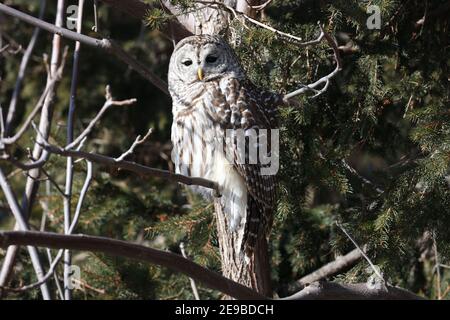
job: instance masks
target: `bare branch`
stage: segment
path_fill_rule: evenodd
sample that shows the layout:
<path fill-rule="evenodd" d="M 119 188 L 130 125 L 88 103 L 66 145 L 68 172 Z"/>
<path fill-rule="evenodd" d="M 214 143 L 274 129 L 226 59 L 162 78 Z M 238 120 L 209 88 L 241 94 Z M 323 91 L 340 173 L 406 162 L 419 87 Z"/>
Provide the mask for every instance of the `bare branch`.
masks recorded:
<path fill-rule="evenodd" d="M 98 39 L 74 32 L 64 28 L 59 27 L 36 18 L 2 4 L 0 4 L 0 12 L 10 15 L 30 24 L 52 33 L 57 34 L 68 39 L 74 40 L 92 47 L 105 50 L 114 55 L 128 65 L 146 79 L 152 83 L 163 92 L 168 95 L 167 83 L 166 83 L 153 73 L 150 69 L 127 53 L 117 44 L 113 40 L 107 39 Z"/>
<path fill-rule="evenodd" d="M 134 152 L 135 147 L 141 144 L 147 140 L 151 134 L 153 130 L 151 127 L 146 134 L 142 139 L 140 135 L 139 134 L 129 149 L 120 156 L 121 157 L 116 158 L 116 161 L 121 161 L 125 159 L 126 157 Z"/>
<path fill-rule="evenodd" d="M 116 101 L 112 98 L 109 85 L 107 85 L 105 91 L 106 91 L 105 98 L 106 96 L 106 101 L 100 110 L 95 117 L 91 120 L 89 124 L 83 132 L 72 142 L 68 144 L 65 148 L 66 150 L 71 149 L 80 144 L 87 135 L 92 131 L 96 124 L 111 106 L 127 106 L 134 103 L 138 100 L 134 98 L 120 101 Z"/>
<path fill-rule="evenodd" d="M 351 284 L 340 284 L 332 282 L 314 282 L 302 290 L 291 296 L 281 299 L 284 300 L 360 300 L 410 300 L 424 300 L 424 298 L 406 290 L 395 286 L 388 285 L 383 288 L 370 286 L 365 283 Z"/>
<path fill-rule="evenodd" d="M 56 268 L 64 254 L 65 250 L 60 249 L 55 257 L 52 261 L 51 259 L 49 250 L 48 253 L 50 260 L 50 267 L 46 274 L 38 281 L 34 283 L 17 288 L 7 287 L 6 286 L 0 287 L 0 289 L 8 291 L 17 292 L 21 292 L 29 290 L 37 287 L 43 284 L 48 281 L 55 272 Z M 92 180 L 92 163 L 87 160 L 87 173 L 84 185 L 83 185 L 77 205 L 76 211 L 67 234 L 72 234 L 75 227 L 76 227 L 80 214 L 82 205 L 84 201 L 87 191 Z"/>
<path fill-rule="evenodd" d="M 22 84 L 24 77 L 31 55 L 33 51 L 38 37 L 40 32 L 40 28 L 35 28 L 29 43 L 26 49 L 22 58 L 13 92 L 12 95 L 9 106 L 6 121 L 6 133 L 7 137 L 10 133 L 11 125 L 15 115 L 17 102 L 20 94 Z M 46 4 L 46 0 L 41 0 L 40 3 L 39 19 L 43 18 L 45 11 Z"/>
<path fill-rule="evenodd" d="M 40 246 L 57 249 L 64 248 L 64 249 L 99 252 L 115 256 L 120 256 L 136 260 L 144 261 L 166 267 L 178 272 L 185 274 L 194 279 L 213 289 L 224 293 L 237 299 L 266 299 L 265 297 L 250 289 L 242 285 L 228 279 L 215 272 L 209 270 L 181 256 L 165 251 L 155 249 L 123 241 L 101 237 L 82 235 L 62 235 L 48 232 L 20 231 L 4 231 L 0 233 L 0 247 L 6 247 L 12 245 L 31 245 Z"/>
<path fill-rule="evenodd" d="M 76 40 L 73 56 L 73 64 L 69 103 L 69 109 L 67 121 L 67 144 L 69 144 L 73 141 L 74 123 L 74 117 L 76 106 L 76 100 L 78 81 L 80 52 L 81 48 L 81 43 Z M 71 223 L 71 204 L 73 181 L 73 159 L 68 156 L 66 163 L 66 168 L 65 197 L 63 198 L 64 220 L 64 233 L 68 235 Z M 71 259 L 71 252 L 68 250 L 64 250 L 64 278 L 63 276 L 64 283 L 64 296 L 65 300 L 71 300 L 72 292 L 70 275 Z M 76 33 L 81 35 L 84 6 L 84 0 L 78 0 L 78 11 L 76 23 Z"/>
<path fill-rule="evenodd" d="M 208 287 L 221 292 L 237 299 L 267 299 L 267 298 L 248 288 L 224 277 L 176 254 L 147 247 L 141 245 L 108 238 L 84 235 L 63 235 L 46 232 L 22 231 L 0 231 L 0 247 L 6 247 L 12 245 L 32 245 L 58 249 L 62 248 L 74 250 L 101 252 L 109 255 L 126 257 L 131 259 L 143 261 L 163 266 L 184 274 L 202 283 Z M 281 300 L 304 300 L 351 299 L 398 299 L 417 300 L 423 298 L 401 288 L 388 285 L 384 288 L 369 286 L 365 283 L 353 284 L 341 284 L 329 282 L 315 282 L 297 293 Z"/>
<path fill-rule="evenodd" d="M 342 68 L 342 63 L 340 57 L 339 50 L 336 42 L 328 33 L 324 31 L 323 27 L 319 23 L 319 25 L 321 31 L 321 35 L 318 39 L 322 40 L 321 36 L 326 39 L 329 45 L 333 50 L 334 54 L 334 59 L 336 63 L 335 69 L 329 74 L 321 78 L 315 82 L 311 84 L 306 85 L 299 89 L 285 95 L 284 98 L 286 101 L 294 97 L 304 93 L 308 91 L 314 91 L 315 95 L 312 97 L 316 97 L 326 91 L 330 83 L 330 81 Z M 314 40 L 309 43 L 311 44 L 315 44 L 317 40 Z M 322 85 L 324 86 L 320 89 L 316 89 Z"/>
<path fill-rule="evenodd" d="M 28 116 L 27 118 L 15 135 L 11 137 L 3 138 L 0 143 L 7 144 L 12 144 L 18 141 L 22 136 L 27 129 L 34 118 L 41 109 L 49 93 L 53 91 L 57 83 L 61 80 L 66 60 L 67 56 L 68 49 L 66 47 L 63 53 L 60 66 L 58 68 L 54 76 L 51 76 L 49 71 L 48 74 L 50 78 L 44 90 L 34 108 Z"/>
<path fill-rule="evenodd" d="M 0 167 L 0 186 L 4 194 L 10 208 L 17 223 L 19 228 L 24 231 L 28 231 L 28 225 L 26 220 L 18 204 L 17 199 L 12 190 L 3 172 Z M 36 276 L 39 281 L 43 280 L 43 271 L 39 256 L 36 248 L 32 246 L 28 246 L 29 253 L 33 266 L 35 270 Z M 41 285 L 41 291 L 44 299 L 49 300 L 50 298 L 50 294 L 47 286 L 44 281 Z M 3 274 L 1 278 L 5 277 L 5 281 L 7 277 L 6 278 Z"/>
<path fill-rule="evenodd" d="M 336 260 L 329 263 L 323 266 L 317 270 L 303 277 L 297 281 L 297 285 L 298 284 L 303 287 L 316 281 L 320 280 L 338 273 L 343 270 L 348 268 L 356 263 L 362 256 L 361 252 L 357 248 L 345 255 L 336 258 Z"/>
<path fill-rule="evenodd" d="M 196 300 L 200 300 L 200 299 L 197 288 L 195 281 L 193 278 L 189 278 L 193 294 Z M 183 242 L 181 242 L 179 246 L 183 257 L 186 259 L 188 259 L 188 258 L 185 252 L 185 247 Z"/>
<path fill-rule="evenodd" d="M 77 204 L 74 216 L 69 229 L 68 234 L 72 234 L 77 224 L 81 211 L 82 206 L 86 195 L 92 180 L 93 172 L 93 167 L 92 162 L 88 161 L 86 161 L 87 165 L 87 171 L 85 181 L 81 190 L 79 198 Z"/>
<path fill-rule="evenodd" d="M 22 200 L 22 211 L 25 221 L 27 221 L 39 186 L 39 182 L 34 180 L 40 176 L 40 167 L 47 161 L 48 153 L 42 150 L 41 146 L 36 142 L 33 148 L 33 159 L 40 159 L 32 164 L 33 168 L 29 169 L 27 181 L 26 180 L 25 191 Z M 45 138 L 49 136 L 53 112 L 53 104 L 56 93 L 55 86 L 45 97 L 40 116 L 39 129 L 43 134 Z M 46 86 L 49 86 L 51 80 L 57 74 L 59 67 L 63 61 L 61 61 L 61 36 L 58 34 L 53 34 L 50 65 L 47 69 L 48 76 Z M 0 280 L 7 280 L 12 270 L 14 263 L 16 254 L 11 251 L 18 251 L 18 247 L 8 248 L 7 256 L 12 259 L 4 261 L 0 276 Z M 56 9 L 55 25 L 60 28 L 63 24 L 64 8 L 64 0 L 57 0 Z M 35 270 L 42 272 L 40 265 L 39 257 L 37 253 L 29 250 Z M 42 283 L 41 289 L 44 299 L 50 299 L 46 283 Z M 16 221 L 15 230 L 21 229 L 19 225 Z M 5 6 L 0 3 L 0 10 Z M 0 282 L 0 286 L 6 283 Z M 41 138 L 37 136 L 37 141 Z M 41 275 L 38 278 L 39 281 Z"/>
<path fill-rule="evenodd" d="M 93 25 L 92 30 L 95 32 L 99 32 L 99 29 L 98 24 L 99 26 L 98 19 L 98 11 L 97 9 L 98 5 L 98 1 L 96 0 L 94 0 L 93 6 L 94 12 L 94 27 Z"/>
<path fill-rule="evenodd" d="M 48 144 L 48 142 L 41 144 L 48 152 L 64 156 L 68 156 L 76 158 L 80 158 L 121 170 L 125 170 L 130 171 L 142 176 L 150 176 L 165 179 L 169 181 L 177 182 L 188 185 L 196 185 L 211 189 L 217 193 L 220 191 L 217 183 L 203 178 L 186 176 L 179 174 L 172 173 L 168 171 L 149 167 L 125 160 L 118 161 L 114 158 L 98 154 L 81 151 L 69 150 Z"/>
<path fill-rule="evenodd" d="M 262 4 L 258 5 L 251 5 L 248 0 L 246 0 L 247 3 L 250 8 L 255 10 L 260 11 L 266 8 L 272 1 L 273 0 L 268 0 Z"/>

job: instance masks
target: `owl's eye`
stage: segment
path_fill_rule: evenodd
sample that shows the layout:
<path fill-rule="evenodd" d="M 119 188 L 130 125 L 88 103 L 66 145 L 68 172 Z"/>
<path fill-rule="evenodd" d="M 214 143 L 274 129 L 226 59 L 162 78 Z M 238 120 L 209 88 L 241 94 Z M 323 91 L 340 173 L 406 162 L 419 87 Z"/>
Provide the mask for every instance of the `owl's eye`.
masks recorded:
<path fill-rule="evenodd" d="M 208 63 L 212 63 L 216 62 L 218 58 L 217 57 L 217 56 L 212 55 L 208 55 L 205 60 Z"/>
<path fill-rule="evenodd" d="M 184 61 L 182 61 L 182 63 L 183 65 L 188 66 L 192 64 L 192 60 L 188 59 Z"/>

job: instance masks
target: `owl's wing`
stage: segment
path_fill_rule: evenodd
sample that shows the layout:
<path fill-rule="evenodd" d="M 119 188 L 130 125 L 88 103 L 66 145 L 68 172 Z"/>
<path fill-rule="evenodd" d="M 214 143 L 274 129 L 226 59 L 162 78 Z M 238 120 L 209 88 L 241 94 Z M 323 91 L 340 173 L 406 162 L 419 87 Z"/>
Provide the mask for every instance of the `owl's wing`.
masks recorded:
<path fill-rule="evenodd" d="M 233 149 L 233 165 L 245 182 L 249 196 L 247 203 L 247 211 L 243 242 L 244 248 L 251 251 L 254 246 L 258 236 L 268 236 L 272 222 L 273 209 L 276 199 L 276 180 L 275 175 L 263 175 L 262 168 L 269 165 L 260 162 L 261 151 L 271 152 L 271 129 L 276 128 L 276 108 L 281 96 L 258 90 L 251 82 L 232 79 L 225 93 L 226 103 L 231 113 L 229 123 L 231 129 L 241 129 L 247 137 L 256 133 L 257 139 L 256 148 L 258 152 L 256 159 L 250 163 L 249 151 L 241 152 L 243 146 L 238 144 L 236 139 L 227 145 Z"/>

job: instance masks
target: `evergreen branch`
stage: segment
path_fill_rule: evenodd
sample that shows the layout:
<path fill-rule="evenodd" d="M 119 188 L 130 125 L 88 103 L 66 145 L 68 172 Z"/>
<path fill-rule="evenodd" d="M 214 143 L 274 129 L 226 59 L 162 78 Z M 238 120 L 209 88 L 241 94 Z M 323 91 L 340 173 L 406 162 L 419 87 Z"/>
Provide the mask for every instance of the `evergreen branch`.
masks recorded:
<path fill-rule="evenodd" d="M 150 70 L 150 69 L 130 55 L 111 39 L 98 39 L 74 32 L 64 28 L 53 25 L 42 20 L 26 14 L 12 8 L 3 4 L 0 4 L 0 11 L 6 14 L 17 18 L 36 27 L 38 27 L 51 33 L 57 34 L 65 38 L 79 42 L 88 46 L 104 50 L 111 54 L 112 54 L 125 63 L 143 77 L 153 84 L 159 89 L 166 94 L 169 95 L 167 84 Z"/>
<path fill-rule="evenodd" d="M 92 236 L 80 234 L 76 235 L 64 235 L 47 232 L 23 231 L 0 231 L 0 245 L 5 248 L 11 245 L 31 245 L 46 247 L 56 249 L 65 249 L 96 252 L 100 252 L 114 256 L 120 256 L 136 260 L 144 261 L 166 267 L 178 272 L 185 274 L 194 279 L 205 284 L 208 287 L 221 292 L 237 299 L 267 299 L 266 297 L 240 284 L 226 278 L 191 261 L 173 253 L 151 248 L 141 245 L 103 237 Z"/>

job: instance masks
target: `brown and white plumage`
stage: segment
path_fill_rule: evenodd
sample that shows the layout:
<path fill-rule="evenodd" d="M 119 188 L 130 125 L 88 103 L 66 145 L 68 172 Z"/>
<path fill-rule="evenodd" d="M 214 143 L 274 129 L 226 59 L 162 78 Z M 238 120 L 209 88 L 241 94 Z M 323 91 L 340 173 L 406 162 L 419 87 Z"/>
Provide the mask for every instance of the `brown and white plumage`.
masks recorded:
<path fill-rule="evenodd" d="M 220 37 L 203 35 L 185 38 L 176 46 L 169 65 L 169 88 L 173 101 L 173 121 L 171 138 L 173 144 L 172 157 L 177 173 L 209 179 L 217 182 L 221 189 L 223 212 L 230 217 L 229 232 L 238 232 L 238 240 L 236 249 L 251 255 L 257 237 L 268 236 L 272 222 L 273 209 L 275 202 L 275 175 L 262 175 L 259 159 L 256 163 L 250 161 L 248 152 L 240 152 L 243 146 L 238 144 L 236 137 L 240 134 L 249 135 L 256 133 L 259 137 L 264 130 L 276 128 L 275 114 L 276 106 L 281 103 L 281 96 L 258 89 L 247 79 L 233 51 Z M 209 199 L 213 193 L 201 187 L 192 187 Z M 262 140 L 258 140 L 257 148 L 260 152 Z"/>

